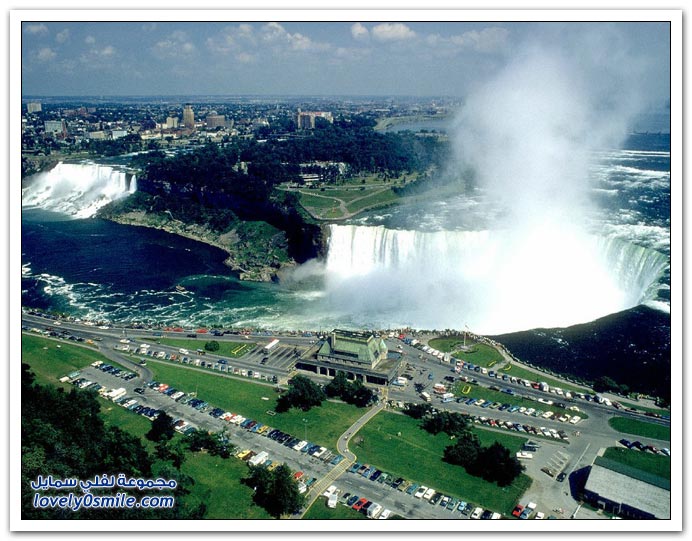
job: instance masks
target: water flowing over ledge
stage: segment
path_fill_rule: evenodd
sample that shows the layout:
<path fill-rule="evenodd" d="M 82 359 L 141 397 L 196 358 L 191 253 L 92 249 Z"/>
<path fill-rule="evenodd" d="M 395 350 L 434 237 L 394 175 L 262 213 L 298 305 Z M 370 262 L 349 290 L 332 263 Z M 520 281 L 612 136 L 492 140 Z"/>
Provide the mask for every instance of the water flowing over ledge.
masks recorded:
<path fill-rule="evenodd" d="M 109 203 L 133 193 L 137 191 L 137 179 L 135 175 L 107 166 L 95 164 L 69 164 L 61 162 L 48 172 L 37 174 L 22 192 L 22 207 L 39 208 L 69 215 L 78 218 L 88 218 L 94 216 L 99 209 Z"/>
<path fill-rule="evenodd" d="M 563 327 L 592 320 L 653 300 L 659 285 L 658 281 L 669 264 L 666 256 L 656 251 L 617 239 L 599 237 L 560 227 L 517 231 L 447 231 L 427 232 L 348 225 L 331 225 L 326 270 L 327 295 L 336 305 L 351 306 L 353 311 L 374 314 L 385 320 L 406 322 L 418 328 L 463 328 L 467 323 L 474 331 L 491 334 L 541 327 Z"/>

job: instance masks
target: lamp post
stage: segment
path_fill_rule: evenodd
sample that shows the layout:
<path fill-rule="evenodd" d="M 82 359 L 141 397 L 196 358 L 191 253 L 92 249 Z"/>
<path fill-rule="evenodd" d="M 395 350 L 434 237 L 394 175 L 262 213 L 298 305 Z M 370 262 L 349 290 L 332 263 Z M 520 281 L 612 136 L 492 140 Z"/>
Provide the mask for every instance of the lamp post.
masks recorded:
<path fill-rule="evenodd" d="M 308 420 L 304 418 L 302 420 L 304 424 L 304 441 L 307 441 L 307 428 Z"/>

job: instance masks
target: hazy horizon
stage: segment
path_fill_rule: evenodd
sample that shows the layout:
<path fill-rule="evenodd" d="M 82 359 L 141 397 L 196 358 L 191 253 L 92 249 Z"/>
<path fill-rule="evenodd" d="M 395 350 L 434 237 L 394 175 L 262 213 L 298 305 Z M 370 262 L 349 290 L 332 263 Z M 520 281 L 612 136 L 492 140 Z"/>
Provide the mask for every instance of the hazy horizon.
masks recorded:
<path fill-rule="evenodd" d="M 665 103 L 670 93 L 670 24 L 657 22 L 367 22 L 80 22 L 24 21 L 21 26 L 21 79 L 23 96 L 288 96 L 351 96 L 462 97 L 503 69 L 521 45 L 533 41 L 577 51 L 588 45 L 594 33 L 605 38 L 599 45 L 606 54 L 611 50 L 626 51 L 629 57 L 641 58 L 639 84 L 648 104 Z"/>

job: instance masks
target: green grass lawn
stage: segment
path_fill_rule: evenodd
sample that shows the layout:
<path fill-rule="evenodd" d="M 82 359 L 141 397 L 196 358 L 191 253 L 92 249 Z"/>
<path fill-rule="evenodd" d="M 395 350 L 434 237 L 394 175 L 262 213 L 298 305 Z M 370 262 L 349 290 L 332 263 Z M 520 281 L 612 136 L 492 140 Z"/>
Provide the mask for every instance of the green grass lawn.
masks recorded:
<path fill-rule="evenodd" d="M 277 397 L 274 387 L 201 372 L 186 367 L 150 362 L 149 367 L 153 372 L 157 381 L 164 382 L 186 392 L 197 392 L 199 397 L 213 405 L 275 427 L 299 437 L 307 436 L 309 441 L 334 449 L 338 437 L 356 420 L 366 411 L 344 403 L 324 402 L 322 406 L 306 412 L 294 409 L 284 413 L 271 415 L 266 412 L 274 410 Z"/>
<path fill-rule="evenodd" d="M 188 349 L 191 355 L 195 355 L 196 349 L 204 349 L 204 344 L 209 341 L 216 341 L 220 345 L 219 350 L 209 353 L 223 357 L 228 357 L 237 358 L 243 356 L 254 348 L 257 344 L 253 342 L 246 341 L 242 342 L 231 342 L 216 340 L 212 334 L 198 339 L 182 339 L 165 337 L 154 339 L 148 339 L 162 344 L 174 347 Z"/>
<path fill-rule="evenodd" d="M 400 198 L 389 188 L 382 191 L 374 193 L 356 201 L 347 204 L 347 208 L 349 212 L 358 212 L 368 207 L 377 206 L 392 203 Z"/>
<path fill-rule="evenodd" d="M 320 496 L 308 510 L 303 518 L 310 520 L 368 520 L 364 514 L 342 504 L 341 498 L 334 509 L 328 508 L 326 504 L 327 498 Z"/>
<path fill-rule="evenodd" d="M 320 193 L 319 196 L 307 193 L 300 192 L 300 202 L 304 207 L 321 211 L 320 214 L 324 211 L 331 209 L 339 209 L 340 203 L 327 192 Z"/>
<path fill-rule="evenodd" d="M 485 344 L 477 343 L 470 346 L 473 348 L 469 351 L 457 351 L 453 353 L 454 357 L 468 363 L 488 368 L 498 367 L 503 360 L 501 354 L 494 348 Z M 470 345 L 467 341 L 467 347 Z"/>
<path fill-rule="evenodd" d="M 624 464 L 656 475 L 664 478 L 670 480 L 671 476 L 671 463 L 670 458 L 662 455 L 657 455 L 632 449 L 628 449 L 616 447 L 610 447 L 605 450 L 604 457 Z"/>
<path fill-rule="evenodd" d="M 612 417 L 608 422 L 612 428 L 620 432 L 647 438 L 652 438 L 661 440 L 670 441 L 670 427 L 660 425 L 640 420 L 621 417 Z"/>
<path fill-rule="evenodd" d="M 205 453 L 188 453 L 182 467 L 182 472 L 190 476 L 196 481 L 191 490 L 191 494 L 207 505 L 206 519 L 268 519 L 272 518 L 264 509 L 255 505 L 252 499 L 253 489 L 241 483 L 241 479 L 248 475 L 248 467 L 246 463 L 233 457 L 227 459 L 211 456 Z"/>
<path fill-rule="evenodd" d="M 107 359 L 97 351 L 87 348 L 74 345 L 68 342 L 59 341 L 22 333 L 21 349 L 22 353 L 22 362 L 31 365 L 32 369 L 36 376 L 38 383 L 45 384 L 49 383 L 64 388 L 71 388 L 69 384 L 61 384 L 58 380 L 69 373 L 87 367 L 92 363 L 99 360 L 127 371 L 127 369 Z"/>
<path fill-rule="evenodd" d="M 584 392 L 588 393 L 593 392 L 588 386 L 576 386 L 565 381 L 552 378 L 542 373 L 533 372 L 515 364 L 510 363 L 499 370 L 500 374 L 505 374 L 530 381 L 543 382 L 547 383 L 550 387 L 556 387 L 573 392 Z"/>
<path fill-rule="evenodd" d="M 451 352 L 456 350 L 461 345 L 465 342 L 463 336 L 455 336 L 453 337 L 440 337 L 429 340 L 428 344 L 429 346 L 442 352 Z"/>
<path fill-rule="evenodd" d="M 452 443 L 446 434 L 431 435 L 419 427 L 420 422 L 406 416 L 388 412 L 381 412 L 357 433 L 364 439 L 359 444 L 356 437 L 352 442 L 350 448 L 356 455 L 359 462 L 374 465 L 378 468 L 411 481 L 431 487 L 436 490 L 488 508 L 509 514 L 531 482 L 530 478 L 522 474 L 511 486 L 502 488 L 466 473 L 462 467 L 450 465 L 442 461 L 444 448 Z M 527 438 L 477 429 L 477 433 L 483 445 L 488 445 L 497 440 L 514 452 L 519 450 Z"/>

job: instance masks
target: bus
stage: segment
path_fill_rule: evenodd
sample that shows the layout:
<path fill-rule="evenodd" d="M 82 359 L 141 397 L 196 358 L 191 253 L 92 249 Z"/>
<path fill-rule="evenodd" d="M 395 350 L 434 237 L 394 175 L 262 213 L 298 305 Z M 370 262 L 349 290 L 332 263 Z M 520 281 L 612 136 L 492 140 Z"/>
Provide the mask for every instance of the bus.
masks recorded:
<path fill-rule="evenodd" d="M 263 349 L 265 353 L 268 353 L 280 343 L 279 339 L 274 339 L 266 345 Z"/>

